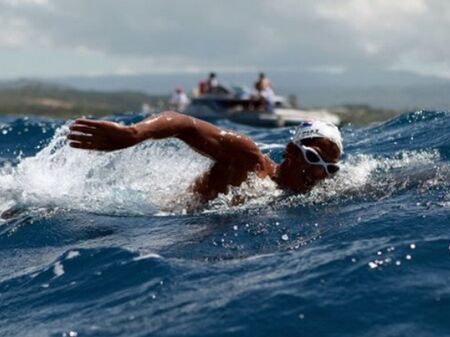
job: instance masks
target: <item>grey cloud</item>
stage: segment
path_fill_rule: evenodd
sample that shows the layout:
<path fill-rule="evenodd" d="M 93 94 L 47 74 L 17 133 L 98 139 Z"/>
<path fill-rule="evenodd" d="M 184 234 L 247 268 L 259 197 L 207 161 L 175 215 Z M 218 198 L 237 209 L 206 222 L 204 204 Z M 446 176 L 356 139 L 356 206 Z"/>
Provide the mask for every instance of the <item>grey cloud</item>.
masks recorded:
<path fill-rule="evenodd" d="M 126 57 L 169 59 L 177 58 L 193 65 L 207 65 L 277 67 L 312 67 L 341 65 L 348 68 L 386 68 L 410 54 L 427 61 L 444 62 L 449 58 L 446 43 L 450 37 L 450 5 L 444 0 L 430 0 L 426 2 L 427 10 L 422 14 L 377 17 L 362 30 L 353 22 L 355 14 L 350 12 L 347 16 L 335 19 L 320 14 L 320 6 L 336 6 L 336 1 L 253 0 L 249 1 L 155 0 L 135 0 L 127 2 L 116 0 L 51 0 L 48 5 L 37 5 L 9 6 L 5 3 L 0 3 L 0 9 L 27 21 L 35 38 L 46 38 L 55 46 L 70 47 L 82 47 L 108 54 Z M 368 51 L 368 44 L 373 44 L 375 52 Z M 339 2 L 345 4 L 353 3 L 349 0 Z"/>

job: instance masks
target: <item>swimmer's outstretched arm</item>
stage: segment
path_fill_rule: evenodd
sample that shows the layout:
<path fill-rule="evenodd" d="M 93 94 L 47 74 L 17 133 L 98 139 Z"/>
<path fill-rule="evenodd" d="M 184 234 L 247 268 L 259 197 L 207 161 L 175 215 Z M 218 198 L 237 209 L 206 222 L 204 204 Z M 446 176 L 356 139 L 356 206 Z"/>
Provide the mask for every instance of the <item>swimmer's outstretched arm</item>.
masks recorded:
<path fill-rule="evenodd" d="M 70 127 L 70 132 L 68 136 L 70 146 L 76 148 L 103 151 L 113 151 L 133 146 L 148 139 L 160 139 L 174 137 L 183 141 L 196 151 L 218 162 L 226 162 L 231 160 L 255 161 L 259 161 L 263 155 L 253 141 L 249 138 L 240 134 L 223 130 L 211 124 L 193 117 L 171 111 L 167 111 L 131 126 L 125 126 L 114 122 L 83 119 L 76 120 Z"/>

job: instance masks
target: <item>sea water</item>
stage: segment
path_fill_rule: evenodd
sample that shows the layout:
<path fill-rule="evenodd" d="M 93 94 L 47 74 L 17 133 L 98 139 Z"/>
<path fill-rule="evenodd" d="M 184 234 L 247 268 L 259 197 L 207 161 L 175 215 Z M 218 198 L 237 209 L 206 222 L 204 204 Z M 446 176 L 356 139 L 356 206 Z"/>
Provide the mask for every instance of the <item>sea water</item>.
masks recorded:
<path fill-rule="evenodd" d="M 100 153 L 69 148 L 65 139 L 70 121 L 36 118 L 0 117 L 0 212 L 6 217 L 0 221 L 0 336 L 381 336 L 450 336 L 450 309 L 450 112 L 419 111 L 401 115 L 391 120 L 364 128 L 343 127 L 345 150 L 341 169 L 335 177 L 322 183 L 307 195 L 291 195 L 279 190 L 273 182 L 252 176 L 242 185 L 206 204 L 197 204 L 188 186 L 212 164 L 177 140 L 148 141 L 130 149 L 109 153 Z M 220 121 L 219 126 L 241 132 L 253 138 L 264 152 L 277 162 L 281 160 L 284 146 L 293 133 L 293 128 L 261 129 Z M 122 114 L 108 119 L 128 124 L 142 120 L 142 115 Z M 237 206 L 233 201 L 237 194 L 245 202 Z"/>

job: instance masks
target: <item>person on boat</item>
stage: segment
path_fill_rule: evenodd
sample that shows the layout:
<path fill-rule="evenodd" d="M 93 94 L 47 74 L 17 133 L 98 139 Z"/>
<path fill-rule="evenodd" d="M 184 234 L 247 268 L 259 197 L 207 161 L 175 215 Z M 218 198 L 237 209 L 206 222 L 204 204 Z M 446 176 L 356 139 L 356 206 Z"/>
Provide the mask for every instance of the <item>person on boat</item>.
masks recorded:
<path fill-rule="evenodd" d="M 256 82 L 255 83 L 255 88 L 258 93 L 269 87 L 271 87 L 271 83 L 269 79 L 265 74 L 261 72 Z"/>
<path fill-rule="evenodd" d="M 207 93 L 215 93 L 216 91 L 216 89 L 219 85 L 219 81 L 218 81 L 216 73 L 212 72 L 209 75 L 207 83 L 208 85 Z"/>
<path fill-rule="evenodd" d="M 196 178 L 191 188 L 204 202 L 213 199 L 220 193 L 227 193 L 229 186 L 238 186 L 248 179 L 249 173 L 255 173 L 257 177 L 271 179 L 282 189 L 298 193 L 306 193 L 322 180 L 332 176 L 339 170 L 338 161 L 343 151 L 342 139 L 338 128 L 332 124 L 319 121 L 305 121 L 297 127 L 295 134 L 286 146 L 281 164 L 277 164 L 261 152 L 257 146 L 249 137 L 235 132 L 224 130 L 204 121 L 172 111 L 167 111 L 136 124 L 127 126 L 112 122 L 86 119 L 79 119 L 69 126 L 70 130 L 67 138 L 71 147 L 85 150 L 112 151 L 127 148 L 149 139 L 157 140 L 172 137 L 181 140 L 198 153 L 211 159 L 213 163 L 208 171 Z"/>
<path fill-rule="evenodd" d="M 201 95 L 205 94 L 208 90 L 208 83 L 206 79 L 202 80 L 201 80 L 198 85 L 198 94 Z"/>
<path fill-rule="evenodd" d="M 275 94 L 273 90 L 269 85 L 260 92 L 260 96 L 261 104 L 262 106 L 264 111 L 267 112 L 273 113 L 274 111 L 276 98 Z"/>
<path fill-rule="evenodd" d="M 216 73 L 212 72 L 210 72 L 208 78 L 200 81 L 198 85 L 198 89 L 199 95 L 202 95 L 208 93 L 214 93 L 219 84 Z"/>
<path fill-rule="evenodd" d="M 190 102 L 189 98 L 188 97 L 184 91 L 182 87 L 177 87 L 171 98 L 169 103 L 170 103 L 171 108 L 179 112 L 183 112 L 186 107 Z"/>
<path fill-rule="evenodd" d="M 273 112 L 274 107 L 275 103 L 275 94 L 272 87 L 271 82 L 268 77 L 264 73 L 260 73 L 258 79 L 255 83 L 255 87 L 257 94 L 256 100 L 258 101 L 258 110 L 268 112 Z"/>

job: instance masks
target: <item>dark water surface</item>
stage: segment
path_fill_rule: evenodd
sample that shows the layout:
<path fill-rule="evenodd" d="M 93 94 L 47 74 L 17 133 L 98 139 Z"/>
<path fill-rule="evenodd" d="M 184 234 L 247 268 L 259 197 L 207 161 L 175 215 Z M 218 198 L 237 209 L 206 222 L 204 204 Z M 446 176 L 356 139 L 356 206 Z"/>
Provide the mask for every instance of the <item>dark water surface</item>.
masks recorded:
<path fill-rule="evenodd" d="M 194 212 L 187 189 L 191 181 L 210 164 L 177 141 L 146 142 L 135 148 L 108 154 L 89 153 L 68 148 L 64 138 L 67 128 L 65 121 L 31 118 L 0 117 L 0 212 L 7 211 L 9 219 L 0 221 L 0 336 L 381 336 L 450 336 L 450 114 L 443 112 L 413 112 L 365 129 L 343 128 L 346 150 L 341 171 L 334 179 L 326 182 L 306 196 L 285 196 L 269 181 L 250 178 L 247 183 Z M 249 134 L 275 160 L 281 160 L 283 146 L 291 135 L 292 129 L 267 130 L 241 126 L 223 121 L 219 125 Z M 111 118 L 126 123 L 138 121 L 142 116 L 120 115 Z M 239 207 L 229 205 L 236 193 L 248 200 Z"/>

